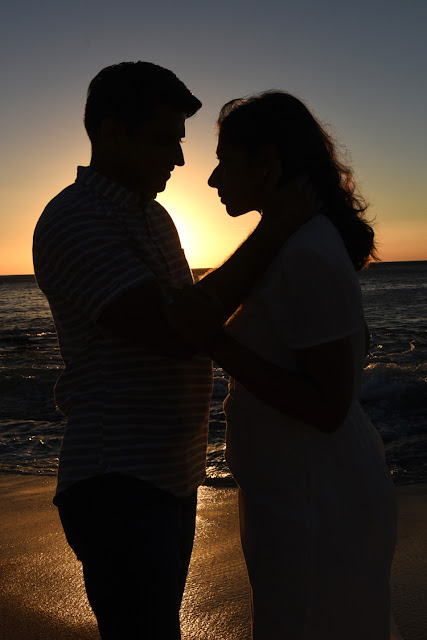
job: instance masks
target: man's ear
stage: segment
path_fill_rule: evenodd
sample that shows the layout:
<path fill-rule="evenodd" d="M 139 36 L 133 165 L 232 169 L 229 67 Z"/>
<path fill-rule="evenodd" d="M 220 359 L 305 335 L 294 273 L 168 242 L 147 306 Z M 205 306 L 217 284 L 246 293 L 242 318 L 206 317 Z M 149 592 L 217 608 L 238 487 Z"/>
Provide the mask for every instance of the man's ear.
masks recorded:
<path fill-rule="evenodd" d="M 107 117 L 102 120 L 99 131 L 99 139 L 105 144 L 116 147 L 129 138 L 126 131 L 124 125 L 115 119 L 110 117 Z"/>

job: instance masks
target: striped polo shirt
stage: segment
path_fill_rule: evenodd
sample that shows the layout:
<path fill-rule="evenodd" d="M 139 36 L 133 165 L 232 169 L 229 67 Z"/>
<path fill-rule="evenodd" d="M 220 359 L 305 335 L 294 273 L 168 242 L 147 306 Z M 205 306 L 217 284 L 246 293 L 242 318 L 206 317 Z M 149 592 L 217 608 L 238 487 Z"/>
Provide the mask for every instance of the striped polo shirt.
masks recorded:
<path fill-rule="evenodd" d="M 172 289 L 192 282 L 192 276 L 182 250 L 176 229 L 167 211 L 158 202 L 143 203 L 139 196 L 112 182 L 89 167 L 79 167 L 76 182 L 65 189 L 49 203 L 38 221 L 34 234 L 33 253 L 35 273 L 39 286 L 48 299 L 55 323 L 65 369 L 56 383 L 55 396 L 58 407 L 68 417 L 60 455 L 57 494 L 78 481 L 101 474 L 113 472 L 137 477 L 179 496 L 190 495 L 204 479 L 210 398 L 212 389 L 212 363 L 206 358 L 179 359 L 160 355 L 102 327 L 97 321 L 104 310 L 118 297 L 128 290 L 155 278 L 167 297 Z"/>

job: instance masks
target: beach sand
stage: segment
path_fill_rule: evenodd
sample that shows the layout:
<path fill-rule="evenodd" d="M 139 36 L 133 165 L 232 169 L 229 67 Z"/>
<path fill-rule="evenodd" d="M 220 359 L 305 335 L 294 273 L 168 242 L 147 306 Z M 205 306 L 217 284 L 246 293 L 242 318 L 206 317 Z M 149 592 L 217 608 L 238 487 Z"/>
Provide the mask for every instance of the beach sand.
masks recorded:
<path fill-rule="evenodd" d="M 51 501 L 56 479 L 49 477 L 19 476 L 0 476 L 1 553 L 0 640 L 99 640 L 96 623 L 86 598 L 79 564 L 66 542 L 56 510 Z M 201 487 L 199 497 L 196 540 L 182 608 L 183 640 L 250 640 L 248 587 L 242 554 L 239 544 L 235 488 Z M 427 640 L 427 484 L 397 487 L 399 510 L 399 530 L 392 582 L 395 617 L 405 640 Z"/>

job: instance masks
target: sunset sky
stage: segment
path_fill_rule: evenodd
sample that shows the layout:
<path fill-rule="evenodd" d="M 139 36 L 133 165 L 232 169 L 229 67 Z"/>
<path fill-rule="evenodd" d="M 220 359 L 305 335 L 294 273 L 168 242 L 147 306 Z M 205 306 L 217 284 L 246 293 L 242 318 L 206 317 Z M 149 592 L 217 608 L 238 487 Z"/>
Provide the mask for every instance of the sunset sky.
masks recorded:
<path fill-rule="evenodd" d="M 34 226 L 45 205 L 56 193 L 75 180 L 76 166 L 90 163 L 90 146 L 81 123 L 87 86 L 102 67 L 126 60 L 149 60 L 173 70 L 203 103 L 203 109 L 188 122 L 185 146 L 186 166 L 176 169 L 165 192 L 158 197 L 174 218 L 191 267 L 212 267 L 220 263 L 242 241 L 257 221 L 257 213 L 234 219 L 228 217 L 215 192 L 205 183 L 215 165 L 215 121 L 220 107 L 229 99 L 272 88 L 286 89 L 309 103 L 320 120 L 331 125 L 336 139 L 348 149 L 363 193 L 371 204 L 370 214 L 375 220 L 380 257 L 385 261 L 427 260 L 426 182 L 427 126 L 426 42 L 427 6 L 426 0 L 361 0 L 354 2 L 303 0 L 248 0 L 186 1 L 76 0 L 72 2 L 19 0 L 2 6 L 0 33 L 1 63 L 0 156 L 0 275 L 32 273 L 31 245 Z"/>

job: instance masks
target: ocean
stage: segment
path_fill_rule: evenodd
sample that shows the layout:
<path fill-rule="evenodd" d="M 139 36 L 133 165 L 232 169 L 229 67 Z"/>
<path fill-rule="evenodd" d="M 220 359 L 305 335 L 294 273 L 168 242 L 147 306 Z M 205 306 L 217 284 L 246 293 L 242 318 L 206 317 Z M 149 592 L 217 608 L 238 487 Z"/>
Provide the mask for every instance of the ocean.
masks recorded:
<path fill-rule="evenodd" d="M 365 410 L 380 433 L 385 444 L 388 468 L 395 483 L 400 485 L 427 481 L 427 262 L 399 262 L 395 263 L 374 263 L 360 275 L 365 311 L 371 334 L 371 347 L 366 363 L 361 401 Z M 33 276 L 1 276 L 0 284 L 0 473 L 48 475 L 56 475 L 60 446 L 65 424 L 62 414 L 56 409 L 53 398 L 53 388 L 62 366 L 54 325 L 47 302 L 37 287 Z M 227 374 L 215 365 L 215 378 L 211 409 L 207 470 L 207 484 L 222 486 L 231 485 L 233 481 L 224 459 L 225 422 L 222 405 L 227 389 Z M 195 270 L 196 277 L 205 270 Z"/>

